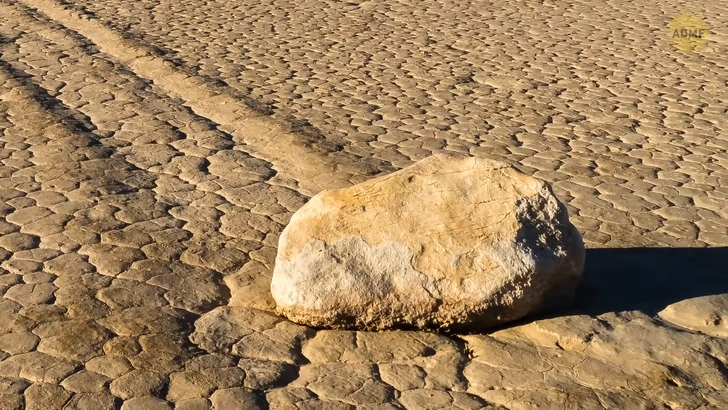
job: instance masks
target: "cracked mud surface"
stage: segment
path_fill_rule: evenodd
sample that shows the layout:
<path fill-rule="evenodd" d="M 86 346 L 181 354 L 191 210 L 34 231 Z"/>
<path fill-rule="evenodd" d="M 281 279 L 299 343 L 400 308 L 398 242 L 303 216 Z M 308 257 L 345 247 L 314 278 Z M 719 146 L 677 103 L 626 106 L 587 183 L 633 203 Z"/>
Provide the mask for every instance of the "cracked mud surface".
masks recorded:
<path fill-rule="evenodd" d="M 620 408 L 721 409 L 728 403 L 728 281 L 720 267 L 728 256 L 728 149 L 726 7 L 711 3 L 621 2 L 375 2 L 188 1 L 182 2 L 0 0 L 0 409 L 49 409 L 460 408 Z M 279 234 L 292 214 L 313 194 L 325 188 L 351 185 L 444 150 L 507 161 L 553 185 L 589 247 L 584 285 L 573 309 L 487 334 L 450 336 L 406 331 L 377 333 L 313 330 L 272 315 L 268 286 Z M 706 49 L 687 54 L 672 48 L 664 31 L 672 17 L 686 10 L 701 15 L 713 31 Z"/>

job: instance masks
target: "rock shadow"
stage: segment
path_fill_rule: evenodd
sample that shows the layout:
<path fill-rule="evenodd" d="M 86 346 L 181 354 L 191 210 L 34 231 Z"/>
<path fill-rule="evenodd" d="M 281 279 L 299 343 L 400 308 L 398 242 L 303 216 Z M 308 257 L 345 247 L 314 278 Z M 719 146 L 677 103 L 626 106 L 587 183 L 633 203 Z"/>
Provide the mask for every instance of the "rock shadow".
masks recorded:
<path fill-rule="evenodd" d="M 586 254 L 586 264 L 582 282 L 578 290 L 572 309 L 579 313 L 593 316 L 609 312 L 638 310 L 650 315 L 654 315 L 669 305 L 690 298 L 728 293 L 728 247 L 710 248 L 617 248 L 587 249 Z"/>

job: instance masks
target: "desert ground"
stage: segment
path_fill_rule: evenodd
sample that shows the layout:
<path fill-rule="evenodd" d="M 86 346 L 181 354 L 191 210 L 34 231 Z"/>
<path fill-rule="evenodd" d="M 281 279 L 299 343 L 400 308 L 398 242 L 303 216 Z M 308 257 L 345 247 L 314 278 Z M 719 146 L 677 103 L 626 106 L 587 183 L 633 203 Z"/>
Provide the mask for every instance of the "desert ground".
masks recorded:
<path fill-rule="evenodd" d="M 0 409 L 498 409 L 726 409 L 728 403 L 728 3 L 715 1 L 405 0 L 359 1 L 203 0 L 0 0 L 0 375 Z M 293 213 L 320 190 L 348 186 L 404 167 L 437 152 L 454 152 L 504 161 L 551 184 L 589 248 L 583 282 L 572 308 L 493 331 L 455 335 L 409 331 L 363 332 L 310 329 L 274 315 L 269 288 L 279 235 Z M 669 34 L 673 19 L 688 12 L 701 18 L 710 34 L 696 49 L 680 49 Z"/>

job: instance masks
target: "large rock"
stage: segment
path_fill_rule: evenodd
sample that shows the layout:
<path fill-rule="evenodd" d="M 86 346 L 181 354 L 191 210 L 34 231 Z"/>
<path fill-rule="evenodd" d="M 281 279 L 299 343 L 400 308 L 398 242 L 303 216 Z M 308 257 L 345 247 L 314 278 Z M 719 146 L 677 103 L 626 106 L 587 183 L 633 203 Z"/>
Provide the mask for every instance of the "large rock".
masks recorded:
<path fill-rule="evenodd" d="M 506 164 L 483 159 L 450 155 L 435 155 L 403 170 L 347 188 L 320 192 L 295 213 L 280 238 L 271 288 L 279 312 L 295 322 L 317 327 L 348 328 L 375 330 L 390 328 L 436 328 L 452 330 L 478 330 L 518 319 L 553 302 L 560 302 L 573 293 L 583 270 L 585 253 L 581 236 L 569 221 L 566 209 L 555 197 L 547 183 L 521 173 Z"/>

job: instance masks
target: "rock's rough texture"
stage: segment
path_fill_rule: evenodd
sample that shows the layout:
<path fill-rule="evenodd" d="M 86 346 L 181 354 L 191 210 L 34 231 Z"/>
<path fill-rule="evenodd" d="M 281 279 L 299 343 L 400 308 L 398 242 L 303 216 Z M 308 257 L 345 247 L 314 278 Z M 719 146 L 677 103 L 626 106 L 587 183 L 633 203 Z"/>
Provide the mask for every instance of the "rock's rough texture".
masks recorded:
<path fill-rule="evenodd" d="M 566 209 L 555 197 L 547 183 L 523 174 L 503 163 L 458 155 L 435 155 L 403 170 L 348 188 L 321 192 L 295 213 L 280 239 L 271 289 L 278 311 L 294 321 L 317 327 L 380 329 L 396 327 L 459 329 L 480 329 L 515 320 L 573 292 L 583 270 L 585 253 L 580 234 L 569 221 Z"/>

